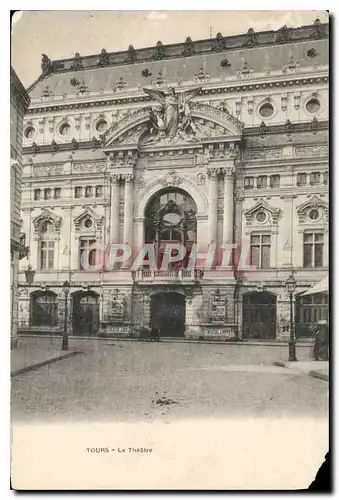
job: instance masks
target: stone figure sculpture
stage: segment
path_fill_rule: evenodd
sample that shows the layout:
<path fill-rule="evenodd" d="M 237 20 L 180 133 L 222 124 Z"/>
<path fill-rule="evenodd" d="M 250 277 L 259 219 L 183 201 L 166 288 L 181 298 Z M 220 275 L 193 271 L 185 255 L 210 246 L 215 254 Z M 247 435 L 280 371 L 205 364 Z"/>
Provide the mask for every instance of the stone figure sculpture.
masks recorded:
<path fill-rule="evenodd" d="M 188 91 L 178 94 L 176 93 L 174 88 L 170 87 L 167 94 L 162 90 L 144 88 L 143 91 L 161 104 L 161 109 L 156 111 L 153 115 L 151 119 L 155 125 L 158 125 L 159 131 L 163 132 L 162 136 L 173 138 L 177 136 L 180 128 L 183 129 L 180 123 L 184 124 L 184 128 L 187 129 L 189 123 L 191 123 L 190 116 L 190 112 L 188 102 L 200 93 L 202 87 L 198 87 Z"/>

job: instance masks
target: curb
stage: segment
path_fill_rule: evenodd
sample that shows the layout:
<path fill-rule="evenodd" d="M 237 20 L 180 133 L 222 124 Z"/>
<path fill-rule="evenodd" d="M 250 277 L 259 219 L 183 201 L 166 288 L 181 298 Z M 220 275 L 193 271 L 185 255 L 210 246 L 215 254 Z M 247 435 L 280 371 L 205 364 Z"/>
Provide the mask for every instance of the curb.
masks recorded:
<path fill-rule="evenodd" d="M 11 378 L 16 376 L 20 374 L 35 370 L 41 367 L 60 360 L 74 356 L 78 354 L 82 354 L 82 352 L 80 351 L 73 351 L 66 354 L 54 357 L 22 368 L 15 370 L 11 372 Z"/>
<path fill-rule="evenodd" d="M 288 342 L 266 342 L 237 341 L 205 340 L 201 340 L 184 338 L 182 339 L 160 338 L 160 343 L 186 343 L 207 344 L 226 345 L 259 346 L 265 346 L 284 347 L 288 346 Z M 125 342 L 137 342 L 141 340 L 137 338 L 106 336 L 91 337 L 85 336 L 69 336 L 69 340 L 92 340 L 109 341 L 109 340 Z M 32 338 L 56 338 L 56 335 L 45 335 L 25 334 L 23 335 L 19 335 L 19 339 Z M 298 344 L 299 347 L 312 347 L 313 344 L 311 343 Z"/>
<path fill-rule="evenodd" d="M 329 375 L 321 373 L 313 370 L 307 371 L 306 372 L 294 370 L 287 366 L 286 367 L 286 363 L 278 361 L 273 363 L 274 366 L 282 367 L 294 372 L 301 374 L 303 374 L 326 381 L 329 381 Z"/>

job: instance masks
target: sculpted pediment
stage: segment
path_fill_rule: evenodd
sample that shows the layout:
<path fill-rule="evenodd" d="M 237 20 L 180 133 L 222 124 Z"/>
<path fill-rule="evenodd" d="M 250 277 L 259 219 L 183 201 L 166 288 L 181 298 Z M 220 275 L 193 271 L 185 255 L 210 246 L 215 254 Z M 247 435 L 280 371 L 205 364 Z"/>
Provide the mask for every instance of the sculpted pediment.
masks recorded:
<path fill-rule="evenodd" d="M 146 147 L 152 145 L 163 146 L 201 143 L 210 139 L 220 138 L 224 139 L 228 137 L 233 140 L 240 140 L 243 129 L 243 124 L 227 112 L 212 106 L 190 100 L 200 92 L 201 88 L 200 87 L 181 93 L 176 93 L 174 89 L 170 89 L 168 94 L 162 91 L 151 89 L 144 89 L 145 93 L 150 94 L 158 103 L 154 106 L 148 106 L 131 113 L 111 126 L 102 137 L 104 150 L 115 146 L 132 145 Z"/>

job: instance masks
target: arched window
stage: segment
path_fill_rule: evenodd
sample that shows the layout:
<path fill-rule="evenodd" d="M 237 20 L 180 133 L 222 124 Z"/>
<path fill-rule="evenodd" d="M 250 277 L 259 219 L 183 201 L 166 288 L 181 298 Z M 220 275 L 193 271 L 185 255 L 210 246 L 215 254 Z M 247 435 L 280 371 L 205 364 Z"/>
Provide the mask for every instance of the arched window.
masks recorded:
<path fill-rule="evenodd" d="M 157 266 L 160 267 L 165 249 L 167 244 L 172 243 L 179 243 L 186 247 L 186 257 L 180 262 L 171 264 L 171 267 L 184 267 L 187 265 L 190 251 L 193 245 L 196 241 L 196 214 L 197 208 L 195 202 L 188 193 L 179 189 L 172 188 L 159 191 L 150 201 L 145 212 L 145 239 L 147 243 L 154 243 L 156 248 Z"/>
<path fill-rule="evenodd" d="M 32 293 L 31 301 L 31 326 L 55 326 L 57 322 L 57 296 L 53 292 L 47 291 L 40 291 Z"/>
<path fill-rule="evenodd" d="M 45 221 L 41 223 L 39 234 L 39 261 L 41 270 L 50 270 L 54 268 L 55 239 L 55 229 L 53 223 L 48 221 Z"/>

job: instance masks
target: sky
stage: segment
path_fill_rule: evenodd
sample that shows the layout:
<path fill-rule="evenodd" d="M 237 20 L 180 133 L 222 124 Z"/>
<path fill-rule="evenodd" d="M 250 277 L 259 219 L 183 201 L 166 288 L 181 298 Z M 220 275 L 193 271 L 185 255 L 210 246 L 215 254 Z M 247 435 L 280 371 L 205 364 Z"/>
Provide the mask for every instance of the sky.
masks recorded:
<path fill-rule="evenodd" d="M 209 38 L 210 27 L 213 38 L 219 31 L 225 36 L 246 33 L 251 26 L 255 31 L 277 29 L 286 24 L 289 28 L 313 23 L 317 17 L 323 22 L 329 21 L 327 11 L 306 10 L 302 11 L 246 11 L 205 11 L 201 10 L 181 11 L 76 11 L 54 10 L 52 11 L 18 11 L 14 16 L 12 22 L 11 63 L 26 88 L 41 74 L 41 54 L 46 53 L 51 60 L 74 57 L 75 52 L 79 52 L 82 56 L 99 53 L 103 47 L 109 52 L 124 50 L 131 44 L 136 48 L 154 46 L 159 39 L 165 44 L 183 42 L 189 36 L 194 40 Z"/>

